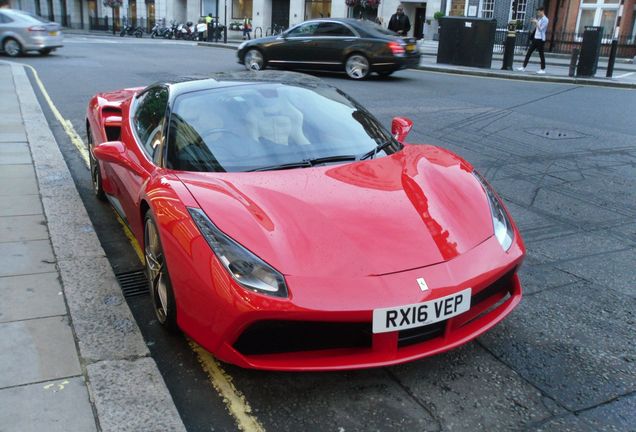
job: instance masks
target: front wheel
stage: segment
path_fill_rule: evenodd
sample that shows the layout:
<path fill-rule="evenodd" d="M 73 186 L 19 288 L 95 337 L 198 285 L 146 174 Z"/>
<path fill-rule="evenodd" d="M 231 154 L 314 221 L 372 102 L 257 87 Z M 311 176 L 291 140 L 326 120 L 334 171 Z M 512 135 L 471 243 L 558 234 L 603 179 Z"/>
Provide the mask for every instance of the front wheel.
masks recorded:
<path fill-rule="evenodd" d="M 148 279 L 151 298 L 153 307 L 157 321 L 166 329 L 172 332 L 177 331 L 176 310 L 176 305 L 166 262 L 159 236 L 158 230 L 150 211 L 148 211 L 145 216 L 144 229 L 144 250 L 146 273 Z"/>
<path fill-rule="evenodd" d="M 251 49 L 245 54 L 244 63 L 247 70 L 259 71 L 265 68 L 265 63 L 263 55 L 259 50 L 255 49 Z"/>
<path fill-rule="evenodd" d="M 352 79 L 361 80 L 367 78 L 370 72 L 370 65 L 368 59 L 364 55 L 360 54 L 353 54 L 348 57 L 345 66 L 345 71 L 348 76 Z"/>
<path fill-rule="evenodd" d="M 97 198 L 101 201 L 106 201 L 106 196 L 104 191 L 102 187 L 102 180 L 101 173 L 98 162 L 93 155 L 92 148 L 93 150 L 93 145 L 92 134 L 89 128 L 87 131 L 87 136 L 89 156 L 89 167 L 93 188 L 94 193 Z"/>
<path fill-rule="evenodd" d="M 136 31 L 138 32 L 135 32 L 135 37 L 137 38 L 141 38 L 143 35 L 144 34 L 140 31 Z"/>
<path fill-rule="evenodd" d="M 153 31 L 151 34 L 151 39 L 154 39 L 156 35 L 155 31 L 154 33 Z"/>

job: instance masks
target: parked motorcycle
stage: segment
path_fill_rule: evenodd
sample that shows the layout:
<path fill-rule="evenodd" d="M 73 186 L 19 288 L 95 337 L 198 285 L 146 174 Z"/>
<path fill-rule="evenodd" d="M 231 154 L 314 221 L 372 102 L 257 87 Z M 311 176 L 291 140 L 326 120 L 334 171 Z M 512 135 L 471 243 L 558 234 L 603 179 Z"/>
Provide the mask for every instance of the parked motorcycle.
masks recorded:
<path fill-rule="evenodd" d="M 140 39 L 143 35 L 143 29 L 140 27 L 135 27 L 131 25 L 124 25 L 120 33 L 120 37 L 129 36 L 134 36 Z"/>
<path fill-rule="evenodd" d="M 153 40 L 156 37 L 160 37 L 168 39 L 172 37 L 171 30 L 171 29 L 158 23 L 156 23 L 153 27 L 150 35 Z"/>

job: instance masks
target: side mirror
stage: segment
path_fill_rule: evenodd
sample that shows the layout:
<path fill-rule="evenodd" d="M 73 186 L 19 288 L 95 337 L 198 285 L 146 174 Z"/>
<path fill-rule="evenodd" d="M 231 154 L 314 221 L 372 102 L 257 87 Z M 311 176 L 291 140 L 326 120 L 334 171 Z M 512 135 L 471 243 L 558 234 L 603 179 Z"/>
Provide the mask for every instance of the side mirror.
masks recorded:
<path fill-rule="evenodd" d="M 394 117 L 392 121 L 391 130 L 392 135 L 400 142 L 404 141 L 411 130 L 413 126 L 413 121 L 405 117 Z"/>
<path fill-rule="evenodd" d="M 143 175 L 145 172 L 141 166 L 131 160 L 126 153 L 125 148 L 123 143 L 119 141 L 113 141 L 100 144 L 94 147 L 93 154 L 96 159 L 121 166 L 139 175 Z"/>

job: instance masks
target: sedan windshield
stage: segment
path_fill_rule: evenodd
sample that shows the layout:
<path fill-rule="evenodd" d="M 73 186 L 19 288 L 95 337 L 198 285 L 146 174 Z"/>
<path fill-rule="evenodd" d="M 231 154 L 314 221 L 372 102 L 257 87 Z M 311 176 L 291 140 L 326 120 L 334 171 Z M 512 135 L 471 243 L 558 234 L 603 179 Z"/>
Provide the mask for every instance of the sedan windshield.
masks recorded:
<path fill-rule="evenodd" d="M 186 93 L 175 99 L 170 118 L 167 157 L 167 168 L 186 171 L 227 172 L 284 169 L 309 167 L 321 164 L 351 161 L 365 157 L 377 157 L 398 151 L 402 146 L 368 112 L 338 90 L 330 87 L 311 88 L 277 83 L 259 83 Z"/>

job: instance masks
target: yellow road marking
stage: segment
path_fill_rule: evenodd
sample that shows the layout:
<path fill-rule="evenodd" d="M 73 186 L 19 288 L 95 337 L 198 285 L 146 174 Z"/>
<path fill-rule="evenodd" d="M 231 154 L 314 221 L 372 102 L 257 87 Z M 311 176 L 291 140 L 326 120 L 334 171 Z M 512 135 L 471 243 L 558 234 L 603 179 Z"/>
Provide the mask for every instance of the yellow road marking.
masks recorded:
<path fill-rule="evenodd" d="M 245 432 L 264 432 L 264 428 L 253 415 L 249 404 L 242 393 L 236 389 L 232 382 L 231 378 L 221 367 L 218 361 L 208 352 L 192 340 L 188 340 L 191 349 L 198 355 L 198 359 L 201 365 L 208 375 L 211 383 L 218 393 L 224 396 L 224 401 L 228 409 L 237 422 L 238 427 Z"/>
<path fill-rule="evenodd" d="M 196 354 L 202 367 L 209 377 L 210 382 L 222 398 L 230 413 L 234 418 L 239 429 L 245 432 L 264 432 L 265 430 L 258 420 L 252 415 L 250 406 L 241 392 L 233 386 L 231 377 L 227 374 L 211 354 L 192 341 L 188 339 L 188 343 Z M 35 79 L 42 94 L 54 115 L 64 129 L 67 135 L 79 152 L 87 167 L 89 166 L 88 151 L 81 137 L 77 133 L 69 120 L 65 119 L 55 105 L 45 88 L 36 70 L 32 66 L 20 63 L 2 61 L 4 62 L 27 67 L 33 72 Z M 117 219 L 130 243 L 142 264 L 144 263 L 144 255 L 133 234 L 119 215 L 115 212 Z"/>

